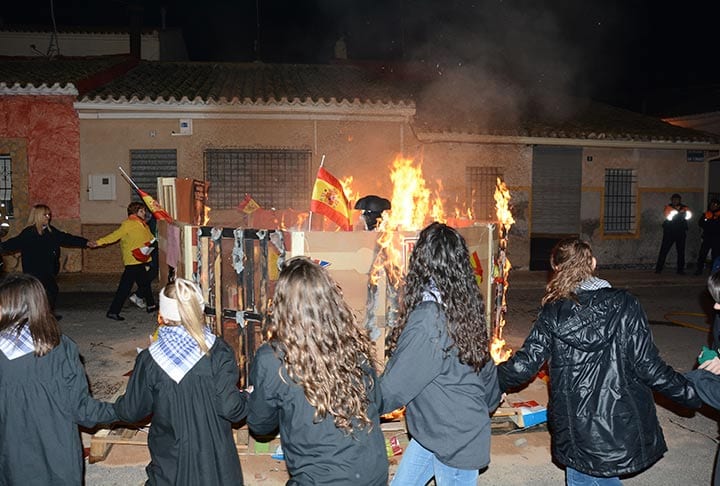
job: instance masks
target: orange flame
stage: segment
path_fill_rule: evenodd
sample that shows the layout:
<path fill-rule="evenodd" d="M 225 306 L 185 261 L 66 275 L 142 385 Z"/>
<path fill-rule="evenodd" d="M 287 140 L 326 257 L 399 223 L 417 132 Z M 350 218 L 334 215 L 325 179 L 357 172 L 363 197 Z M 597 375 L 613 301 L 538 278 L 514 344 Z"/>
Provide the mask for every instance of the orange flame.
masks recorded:
<path fill-rule="evenodd" d="M 380 250 L 371 270 L 370 281 L 375 286 L 380 275 L 384 271 L 388 279 L 389 284 L 396 288 L 400 282 L 404 265 L 402 236 L 397 232 L 402 231 L 417 231 L 421 229 L 429 222 L 428 217 L 435 221 L 445 222 L 443 205 L 440 196 L 441 184 L 434 194 L 426 185 L 422 171 L 421 164 L 415 164 L 414 160 L 399 156 L 393 161 L 390 177 L 393 184 L 393 192 L 391 202 L 391 211 L 383 213 L 383 217 L 378 229 L 381 233 L 377 240 Z"/>
<path fill-rule="evenodd" d="M 203 223 L 204 226 L 208 224 L 210 220 L 210 216 L 211 208 L 208 206 L 204 206 Z"/>
<path fill-rule="evenodd" d="M 510 193 L 505 183 L 498 178 L 496 182 L 496 190 L 494 196 L 496 203 L 496 212 L 499 225 L 499 243 L 498 254 L 495 260 L 495 266 L 493 273 L 495 288 L 495 319 L 491 344 L 491 355 L 496 364 L 505 361 L 510 357 L 511 349 L 505 347 L 505 341 L 502 337 L 503 329 L 506 323 L 505 318 L 507 307 L 506 297 L 508 286 L 508 277 L 511 265 L 506 253 L 509 229 L 515 221 L 509 209 Z"/>

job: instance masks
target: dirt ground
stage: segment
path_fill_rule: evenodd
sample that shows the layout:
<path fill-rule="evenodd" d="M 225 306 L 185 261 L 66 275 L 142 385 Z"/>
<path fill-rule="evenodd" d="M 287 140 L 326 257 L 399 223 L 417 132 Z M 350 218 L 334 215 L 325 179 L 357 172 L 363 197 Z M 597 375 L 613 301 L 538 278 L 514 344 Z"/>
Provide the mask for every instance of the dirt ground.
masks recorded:
<path fill-rule="evenodd" d="M 109 401 L 122 386 L 140 348 L 145 348 L 156 325 L 152 316 L 128 303 L 123 311 L 126 321 L 118 322 L 105 318 L 105 311 L 111 299 L 117 276 L 81 275 L 62 275 L 59 281 L 61 293 L 58 305 L 63 331 L 77 342 L 82 354 L 94 396 Z M 616 286 L 630 288 L 640 299 L 648 315 L 656 342 L 664 359 L 681 372 L 691 370 L 701 346 L 707 343 L 708 335 L 703 331 L 708 325 L 709 302 L 703 277 L 668 275 L 657 276 L 648 271 L 614 271 L 599 272 Z M 710 485 L 718 435 L 718 414 L 709 408 L 694 413 L 682 410 L 658 396 L 658 414 L 670 449 L 664 458 L 647 471 L 623 481 L 628 485 Z M 492 464 L 481 474 L 478 484 L 539 485 L 564 484 L 564 471 L 552 463 L 549 446 L 551 437 L 543 426 L 527 430 L 500 430 L 492 437 Z M 546 275 L 539 272 L 515 272 L 510 279 L 508 324 L 504 334 L 511 348 L 517 349 L 528 332 L 537 311 Z M 145 478 L 144 467 L 150 459 L 144 446 L 114 446 L 106 460 L 86 466 L 86 485 L 128 485 L 143 484 Z M 275 460 L 266 455 L 242 454 L 241 459 L 246 485 L 283 485 L 287 479 L 284 462 Z M 538 380 L 517 395 L 508 397 L 508 401 L 536 400 L 545 405 L 547 401 L 547 391 L 543 382 Z M 91 436 L 82 434 L 87 448 Z M 680 312 L 699 315 L 671 314 Z M 396 464 L 400 456 L 390 461 Z M 392 463 L 391 474 L 396 470 Z"/>

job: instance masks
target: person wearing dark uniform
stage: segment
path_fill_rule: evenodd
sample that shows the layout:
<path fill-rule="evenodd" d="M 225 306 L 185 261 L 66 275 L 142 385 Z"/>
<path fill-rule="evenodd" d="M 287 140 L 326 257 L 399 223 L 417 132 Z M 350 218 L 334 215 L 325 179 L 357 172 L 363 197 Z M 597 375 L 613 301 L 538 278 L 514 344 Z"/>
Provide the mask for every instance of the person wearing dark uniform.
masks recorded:
<path fill-rule="evenodd" d="M 87 378 L 75 342 L 62 334 L 49 306 L 43 286 L 34 276 L 20 274 L 8 274 L 0 283 L 0 484 L 11 486 L 37 486 L 58 485 L 75 486 L 83 484 L 83 449 L 78 425 L 90 428 L 99 423 L 110 423 L 117 420 L 112 404 L 97 401 L 89 394 Z"/>
<path fill-rule="evenodd" d="M 663 237 L 660 250 L 656 264 L 655 273 L 661 273 L 663 269 L 667 255 L 673 245 L 675 245 L 677 256 L 677 274 L 684 274 L 685 260 L 685 244 L 688 227 L 687 221 L 693 216 L 688 206 L 681 203 L 681 196 L 676 193 L 671 196 L 671 203 L 664 207 Z"/>
<path fill-rule="evenodd" d="M 720 201 L 717 199 L 712 199 L 709 204 L 708 209 L 699 219 L 698 223 L 702 230 L 702 241 L 698 256 L 697 264 L 695 272 L 696 276 L 702 274 L 706 259 L 709 252 L 711 252 L 712 262 L 720 256 Z"/>
<path fill-rule="evenodd" d="M 337 285 L 320 266 L 303 257 L 291 259 L 281 272 L 276 287 L 270 328 L 270 341 L 259 348 L 253 360 L 250 381 L 253 387 L 247 421 L 252 434 L 268 435 L 279 430 L 282 448 L 290 478 L 288 485 L 348 485 L 387 486 L 388 462 L 384 438 L 379 423 L 379 394 L 373 363 L 371 342 L 366 331 L 357 324 Z"/>
<path fill-rule="evenodd" d="M 245 417 L 247 412 L 247 393 L 237 389 L 239 374 L 233 350 L 221 338 L 216 338 L 204 324 L 202 295 L 196 285 L 186 280 L 178 279 L 160 291 L 159 326 L 157 340 L 138 355 L 125 394 L 118 399 L 114 406 L 119 419 L 133 424 L 152 414 L 152 420 L 147 440 L 152 462 L 146 467 L 149 485 L 202 486 L 243 485 L 243 477 L 231 426 Z"/>

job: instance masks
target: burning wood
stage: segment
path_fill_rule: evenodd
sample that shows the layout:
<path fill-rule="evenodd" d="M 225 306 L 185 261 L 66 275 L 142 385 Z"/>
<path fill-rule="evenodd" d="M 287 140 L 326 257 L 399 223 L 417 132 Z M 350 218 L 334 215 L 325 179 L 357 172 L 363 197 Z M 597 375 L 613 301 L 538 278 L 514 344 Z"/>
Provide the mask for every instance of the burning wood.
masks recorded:
<path fill-rule="evenodd" d="M 506 322 L 505 317 L 507 309 L 506 296 L 508 285 L 508 276 L 511 265 L 506 253 L 508 240 L 508 233 L 511 226 L 515 222 L 509 209 L 510 193 L 505 184 L 498 178 L 496 182 L 496 190 L 494 196 L 496 203 L 496 210 L 498 221 L 498 251 L 494 263 L 493 276 L 495 285 L 494 318 L 491 345 L 491 355 L 496 363 L 504 362 L 509 358 L 511 350 L 505 348 L 505 340 L 501 337 Z"/>

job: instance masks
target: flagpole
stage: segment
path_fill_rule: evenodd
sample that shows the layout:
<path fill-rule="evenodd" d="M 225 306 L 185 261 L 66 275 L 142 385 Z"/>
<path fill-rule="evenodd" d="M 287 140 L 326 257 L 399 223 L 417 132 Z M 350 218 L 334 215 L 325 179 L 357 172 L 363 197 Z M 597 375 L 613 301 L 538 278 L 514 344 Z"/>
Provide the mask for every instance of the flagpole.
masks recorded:
<path fill-rule="evenodd" d="M 140 189 L 123 169 L 122 167 L 118 166 L 118 168 L 122 175 L 131 186 L 139 193 Z"/>
<path fill-rule="evenodd" d="M 313 213 L 311 209 L 309 212 L 308 223 L 308 231 L 311 231 L 312 227 L 312 217 Z M 324 153 L 321 158 L 321 162 L 319 168 L 323 167 L 325 158 L 326 156 Z M 312 193 L 311 195 L 311 201 L 312 199 Z M 313 185 L 313 189 L 314 191 L 314 187 Z"/>

